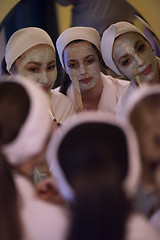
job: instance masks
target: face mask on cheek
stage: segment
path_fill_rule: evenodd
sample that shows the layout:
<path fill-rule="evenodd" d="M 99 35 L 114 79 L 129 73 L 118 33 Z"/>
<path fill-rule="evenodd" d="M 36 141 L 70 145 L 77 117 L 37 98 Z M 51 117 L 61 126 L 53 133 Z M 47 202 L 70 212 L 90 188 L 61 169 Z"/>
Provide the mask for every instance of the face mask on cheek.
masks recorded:
<path fill-rule="evenodd" d="M 27 53 L 25 57 L 20 63 L 18 69 L 18 73 L 31 79 L 35 82 L 41 85 L 49 85 L 49 91 L 52 88 L 57 78 L 57 70 L 56 66 L 53 70 L 47 71 L 46 72 L 47 65 L 45 65 L 49 62 L 55 61 L 55 56 L 54 58 L 53 50 L 49 47 L 43 47 L 45 48 L 40 48 L 34 49 Z M 40 71 L 36 72 L 37 71 L 33 72 L 27 69 L 26 66 L 29 63 L 33 63 L 31 62 L 35 63 L 34 62 L 38 64 L 40 66 L 36 67 L 39 69 L 40 67 Z"/>
<path fill-rule="evenodd" d="M 152 49 L 149 44 L 144 39 L 138 35 L 133 33 L 130 37 L 131 38 L 122 38 L 117 41 L 117 43 L 115 40 L 115 47 L 113 51 L 113 56 L 117 67 L 121 73 L 132 81 L 135 81 L 134 70 L 133 70 L 135 67 L 135 70 L 139 76 L 141 81 L 143 82 L 147 82 L 152 81 L 156 74 L 157 68 L 157 61 L 155 55 L 152 50 Z M 120 63 L 120 57 L 127 55 L 128 53 L 130 64 L 123 67 Z M 143 41 L 142 42 L 142 47 L 143 45 L 144 49 L 143 51 L 135 52 L 135 45 L 138 41 L 139 40 Z M 143 74 L 143 71 L 149 67 L 150 66 L 152 66 L 151 71 L 147 74 Z"/>
<path fill-rule="evenodd" d="M 84 90 L 88 90 L 94 87 L 97 83 L 100 77 L 100 67 L 99 63 L 96 62 L 87 66 L 85 66 L 86 74 L 85 76 L 82 76 L 79 68 L 75 69 L 70 69 L 68 68 L 66 69 L 69 76 L 72 82 L 76 84 L 77 80 L 79 82 L 79 86 L 82 91 Z M 81 81 L 79 81 L 83 78 L 91 78 L 91 79 L 88 83 L 84 83 Z"/>

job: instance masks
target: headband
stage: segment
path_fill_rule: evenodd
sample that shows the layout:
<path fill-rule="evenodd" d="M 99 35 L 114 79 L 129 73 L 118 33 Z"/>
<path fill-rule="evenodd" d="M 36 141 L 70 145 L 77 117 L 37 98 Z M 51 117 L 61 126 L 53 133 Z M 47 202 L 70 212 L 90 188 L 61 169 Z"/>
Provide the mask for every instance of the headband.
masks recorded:
<path fill-rule="evenodd" d="M 91 43 L 100 51 L 100 38 L 99 34 L 96 29 L 89 27 L 71 27 L 67 29 L 58 37 L 58 38 L 56 42 L 56 46 L 61 64 L 64 69 L 63 59 L 62 55 L 65 48 L 69 43 L 75 40 L 83 40 L 87 41 Z"/>
<path fill-rule="evenodd" d="M 26 91 L 28 95 L 30 102 L 30 107 L 28 115 L 19 132 L 17 137 L 11 142 L 7 144 L 2 145 L 2 150 L 5 155 L 10 163 L 14 165 L 22 164 L 28 160 L 28 158 L 40 152 L 43 147 L 51 130 L 52 122 L 48 112 L 48 99 L 47 94 L 44 93 L 37 84 L 27 78 L 20 76 L 10 77 L 9 76 L 8 80 L 2 81 L 0 82 L 13 82 L 23 87 Z"/>
<path fill-rule="evenodd" d="M 5 56 L 5 60 L 7 65 L 7 69 L 8 71 L 11 69 L 12 65 L 18 57 L 19 57 L 25 52 L 32 47 L 41 44 L 46 44 L 52 47 L 54 50 L 55 52 L 55 48 L 53 43 L 50 37 L 47 32 L 46 33 L 43 29 L 35 27 L 26 27 L 28 28 L 23 28 L 15 32 L 10 38 L 6 46 Z"/>
<path fill-rule="evenodd" d="M 112 24 L 109 28 L 105 30 L 102 36 L 101 43 L 101 47 L 102 57 L 106 65 L 107 66 L 112 70 L 119 75 L 121 75 L 114 62 L 112 56 L 112 51 L 114 42 L 116 38 L 117 37 L 125 33 L 130 32 L 135 32 L 140 34 L 141 35 L 149 42 L 149 41 L 142 31 L 141 31 L 136 27 L 132 24 L 127 22 L 117 22 L 119 23 Z"/>
<path fill-rule="evenodd" d="M 80 113 L 73 116 L 69 120 L 66 125 L 61 128 L 61 133 L 56 132 L 52 137 L 47 150 L 47 162 L 51 173 L 55 179 L 60 192 L 65 199 L 71 202 L 75 201 L 74 200 L 74 190 L 67 181 L 67 180 L 59 164 L 58 157 L 58 150 L 60 145 L 64 138 L 72 129 L 80 124 L 85 123 L 92 123 L 94 122 L 99 123 L 103 123 L 118 127 L 122 130 L 126 137 L 126 141 L 128 146 L 128 150 L 129 168 L 127 176 L 123 183 L 124 189 L 128 197 L 132 197 L 135 193 L 137 189 L 137 186 L 139 182 L 140 174 L 141 170 L 139 158 L 139 151 L 137 143 L 137 140 L 133 131 L 128 122 L 123 123 L 119 124 L 114 121 L 113 117 L 105 113 L 100 112 L 96 113 L 91 111 L 91 112 Z"/>
<path fill-rule="evenodd" d="M 160 88 L 159 84 L 154 84 L 156 85 L 144 85 L 143 88 L 137 88 L 134 92 L 129 99 L 129 100 L 126 107 L 125 116 L 123 117 L 129 117 L 135 106 L 139 104 L 140 101 L 147 97 L 151 96 L 155 94 L 160 94 Z"/>

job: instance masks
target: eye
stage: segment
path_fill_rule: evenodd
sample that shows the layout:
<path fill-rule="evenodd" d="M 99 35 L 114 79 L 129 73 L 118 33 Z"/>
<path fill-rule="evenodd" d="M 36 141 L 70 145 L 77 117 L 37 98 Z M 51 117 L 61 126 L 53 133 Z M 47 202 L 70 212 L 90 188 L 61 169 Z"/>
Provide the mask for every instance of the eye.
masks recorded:
<path fill-rule="evenodd" d="M 94 63 L 95 59 L 94 57 L 90 56 L 89 58 L 88 56 L 85 60 L 85 62 L 88 64 L 90 64 Z"/>
<path fill-rule="evenodd" d="M 56 66 L 57 65 L 50 65 L 52 66 L 48 66 L 47 69 L 48 70 L 54 70 Z"/>
<path fill-rule="evenodd" d="M 38 72 L 38 68 L 34 67 L 30 67 L 29 69 L 28 67 L 28 71 L 32 72 L 35 73 L 33 72 Z"/>
<path fill-rule="evenodd" d="M 24 66 L 24 69 L 29 72 L 34 73 L 39 73 L 41 69 L 41 66 L 37 64 L 28 63 L 28 64 Z"/>
<path fill-rule="evenodd" d="M 121 65 L 124 66 L 128 66 L 130 64 L 131 60 L 129 57 L 128 59 L 122 60 L 120 62 Z"/>
<path fill-rule="evenodd" d="M 139 52 L 143 52 L 145 48 L 145 46 L 146 45 L 142 44 L 139 46 L 138 47 L 137 51 Z"/>
<path fill-rule="evenodd" d="M 75 63 L 68 63 L 68 68 L 73 69 L 77 67 L 77 64 Z"/>
<path fill-rule="evenodd" d="M 94 59 L 90 59 L 89 58 L 88 63 L 93 63 L 94 61 Z"/>

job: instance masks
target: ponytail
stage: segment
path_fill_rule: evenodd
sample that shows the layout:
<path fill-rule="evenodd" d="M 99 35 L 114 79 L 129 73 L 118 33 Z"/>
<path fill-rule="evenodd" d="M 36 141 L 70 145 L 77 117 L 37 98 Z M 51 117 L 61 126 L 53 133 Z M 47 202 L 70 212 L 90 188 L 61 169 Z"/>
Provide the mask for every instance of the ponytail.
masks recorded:
<path fill-rule="evenodd" d="M 12 174 L 11 168 L 9 164 L 6 160 L 4 156 L 0 153 L 0 192 L 1 190 L 0 199 L 0 239 L 3 240 L 21 240 L 22 238 L 22 230 L 20 217 L 19 215 L 20 201 L 14 181 Z"/>
<path fill-rule="evenodd" d="M 84 179 L 80 181 L 82 183 L 76 186 L 76 195 L 75 204 L 73 207 L 73 217 L 70 232 L 67 240 L 95 240 L 99 239 L 104 240 L 108 239 L 111 240 L 125 240 L 125 229 L 127 218 L 131 209 L 129 201 L 127 200 L 119 182 L 114 182 L 115 175 L 111 182 L 105 177 L 99 175 L 99 177 L 93 176 L 93 178 L 89 177 L 88 176 L 88 180 L 83 176 Z"/>

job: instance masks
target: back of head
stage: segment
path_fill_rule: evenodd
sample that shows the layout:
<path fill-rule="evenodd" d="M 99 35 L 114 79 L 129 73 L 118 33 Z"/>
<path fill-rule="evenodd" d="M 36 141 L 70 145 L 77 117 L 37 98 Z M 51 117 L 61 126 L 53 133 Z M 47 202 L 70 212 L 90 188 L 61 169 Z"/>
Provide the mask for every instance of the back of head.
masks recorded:
<path fill-rule="evenodd" d="M 108 67 L 117 74 L 120 75 L 121 75 L 114 62 L 112 56 L 113 45 L 116 38 L 121 35 L 128 32 L 133 32 L 138 33 L 141 35 L 148 41 L 148 40 L 141 30 L 140 30 L 132 24 L 127 22 L 118 22 L 114 24 L 113 24 L 107 29 L 104 32 L 102 36 L 101 43 L 101 48 L 102 56 L 103 60 Z"/>
<path fill-rule="evenodd" d="M 16 60 L 19 57 L 25 52 L 32 47 L 41 44 L 46 44 L 50 46 L 55 50 L 54 44 L 53 43 L 50 37 L 47 32 L 46 33 L 43 29 L 35 27 L 26 27 L 28 28 L 23 28 L 15 32 L 10 38 L 6 46 L 5 56 L 5 60 L 7 65 L 7 68 L 8 72 L 9 72 L 12 66 L 12 65 Z"/>
<path fill-rule="evenodd" d="M 23 163 L 32 156 L 36 154 L 41 150 L 45 143 L 47 138 L 48 138 L 51 127 L 51 119 L 48 112 L 48 99 L 46 94 L 34 83 L 30 80 L 21 76 L 7 77 L 3 76 L 0 80 L 0 109 L 1 113 L 3 112 L 0 117 L 0 142 L 2 146 L 2 150 L 7 157 L 8 161 L 14 165 L 22 164 Z"/>
<path fill-rule="evenodd" d="M 48 158 L 50 158 L 52 151 L 53 163 L 52 168 L 60 190 L 65 198 L 72 202 L 74 213 L 69 239 L 124 239 L 125 229 L 125 225 L 130 209 L 130 204 L 128 200 L 128 193 L 133 187 L 130 180 L 128 181 L 132 164 L 129 163 L 131 159 L 127 133 L 122 126 L 115 123 L 108 115 L 101 113 L 97 114 L 89 112 L 91 113 L 84 113 L 72 118 L 67 129 L 62 129 L 62 135 L 57 138 L 57 136 L 54 137 L 54 142 L 55 146 L 53 148 L 53 138 L 50 144 L 48 151 Z M 137 170 L 135 167 L 134 172 L 134 177 Z M 133 147 L 134 145 L 134 136 L 133 138 Z"/>

